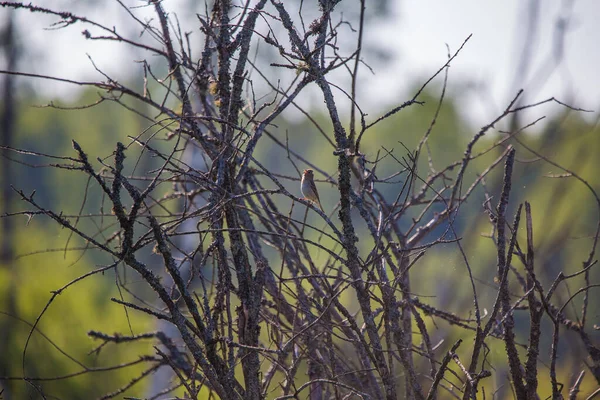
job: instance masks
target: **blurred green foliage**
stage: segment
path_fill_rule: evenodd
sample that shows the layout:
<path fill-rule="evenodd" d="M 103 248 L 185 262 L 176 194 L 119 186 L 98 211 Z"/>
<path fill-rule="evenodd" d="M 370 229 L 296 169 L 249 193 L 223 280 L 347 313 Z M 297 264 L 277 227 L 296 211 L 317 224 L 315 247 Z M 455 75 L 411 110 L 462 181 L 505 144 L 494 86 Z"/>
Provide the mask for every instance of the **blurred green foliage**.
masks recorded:
<path fill-rule="evenodd" d="M 545 124 L 539 123 L 472 161 L 465 175 L 462 194 L 510 144 L 518 149 L 507 219 L 511 224 L 519 204 L 528 201 L 532 207 L 537 278 L 547 290 L 560 272 L 571 274 L 581 270 L 594 245 L 594 235 L 600 216 L 600 205 L 591 189 L 600 191 L 600 156 L 600 129 L 583 114 L 572 111 L 563 111 L 551 116 Z M 485 185 L 478 187 L 462 207 L 453 224 L 475 278 L 480 308 L 491 312 L 496 296 L 496 248 L 492 237 L 493 227 L 484 209 L 486 194 L 491 197 L 490 206 L 494 211 L 500 197 L 504 163 L 500 162 L 485 178 Z M 473 296 L 465 262 L 456 244 L 443 244 L 432 248 L 411 268 L 411 283 L 414 294 L 425 303 L 466 318 L 475 318 L 464 310 L 473 310 Z M 389 152 L 398 159 L 407 158 L 409 151 L 413 152 L 430 126 L 439 98 L 435 92 L 426 92 L 418 99 L 425 102 L 424 106 L 415 105 L 378 124 L 364 135 L 361 150 L 371 162 Z M 326 172 L 317 176 L 321 200 L 326 211 L 337 222 L 337 187 L 323 182 L 329 177 L 337 179 L 337 164 L 334 149 L 320 133 L 321 129 L 331 136 L 332 129 L 325 116 L 313 116 L 320 129 L 307 119 L 293 124 L 279 122 L 274 137 Z M 435 171 L 462 159 L 467 144 L 480 128 L 469 126 L 460 116 L 458 103 L 447 97 L 419 159 L 418 174 L 424 180 L 430 172 L 429 159 Z M 559 380 L 569 386 L 586 366 L 587 354 L 574 332 L 561 329 L 559 356 Z M 270 139 L 265 138 L 259 147 L 259 159 L 266 160 L 277 174 L 300 178 L 299 171 L 310 166 L 290 156 Z M 448 350 L 459 337 L 464 340 L 458 353 L 464 362 L 470 358 L 473 335 L 424 316 L 434 344 L 443 343 L 439 351 Z M 551 395 L 549 372 L 552 324 L 546 316 L 543 320 L 539 391 L 541 399 Z M 487 395 L 495 392 L 498 399 L 514 397 L 507 383 L 508 369 L 481 383 Z M 598 287 L 589 290 L 587 331 L 597 344 L 600 335 L 591 325 L 597 324 L 600 307 Z M 559 307 L 566 303 L 574 292 L 585 285 L 584 274 L 566 283 L 562 283 L 552 299 Z M 529 331 L 529 312 L 524 310 L 516 313 L 516 333 L 524 361 Z M 359 216 L 355 214 L 361 254 L 367 254 L 373 244 L 368 231 Z M 492 129 L 474 146 L 473 155 L 482 153 L 505 136 Z M 399 162 L 388 156 L 377 168 L 377 178 L 383 179 L 404 168 Z M 491 343 L 489 358 L 492 365 L 507 365 L 503 341 L 496 340 Z M 583 292 L 573 298 L 565 310 L 567 317 L 576 321 L 581 312 L 584 297 Z M 389 198 L 395 198 L 402 189 L 403 180 L 399 177 L 388 184 L 379 183 L 377 187 Z M 444 233 L 447 240 L 455 237 L 447 224 L 435 230 L 425 242 L 432 241 Z M 597 385 L 588 372 L 580 388 L 583 393 L 591 393 Z M 526 242 L 525 216 L 523 211 L 518 237 L 523 246 Z M 298 182 L 283 180 L 290 192 L 299 194 Z M 511 285 L 515 294 L 511 301 L 518 300 L 521 290 L 512 275 Z M 592 284 L 600 281 L 600 270 L 593 268 L 589 278 Z M 514 256 L 512 265 L 525 277 L 524 266 Z M 350 290 L 342 297 L 346 303 L 357 303 Z M 308 221 L 322 227 L 316 215 L 309 213 Z M 333 243 L 314 232 L 313 239 L 321 238 L 321 244 Z M 304 209 L 299 208 L 294 216 L 302 221 Z M 407 217 L 401 225 L 405 230 L 413 222 Z M 416 207 L 409 217 L 414 217 L 424 208 Z M 447 173 L 453 179 L 458 172 L 457 167 Z M 420 335 L 414 334 L 415 344 L 420 345 Z M 563 169 L 576 173 L 585 183 Z M 288 205 L 280 207 L 283 213 L 290 209 Z M 322 254 L 320 260 L 327 261 L 327 254 Z M 431 211 L 441 211 L 441 205 Z M 463 373 L 453 366 L 459 376 Z"/>
<path fill-rule="evenodd" d="M 86 368 L 104 368 L 138 360 L 141 355 L 154 355 L 150 342 L 141 342 L 119 346 L 110 344 L 90 354 L 101 342 L 91 340 L 86 333 L 91 330 L 107 333 L 136 334 L 154 330 L 153 321 L 141 313 L 126 313 L 123 307 L 110 301 L 110 297 L 123 298 L 115 283 L 116 276 L 113 270 L 91 276 L 71 286 L 49 303 L 53 292 L 82 275 L 113 262 L 108 256 L 88 247 L 85 242 L 45 216 L 14 216 L 13 244 L 16 261 L 0 269 L 0 311 L 5 311 L 10 287 L 14 288 L 17 315 L 0 314 L 0 329 L 8 330 L 10 354 L 2 354 L 2 376 L 24 376 L 44 378 L 59 377 L 80 372 Z M 69 111 L 30 106 L 40 102 L 35 99 L 25 99 L 18 111 L 18 122 L 15 147 L 58 157 L 76 157 L 70 140 L 75 139 L 89 155 L 90 161 L 100 169 L 101 165 L 95 158 L 110 156 L 117 141 L 126 141 L 126 135 L 136 135 L 146 127 L 138 117 L 116 104 L 107 102 L 93 108 Z M 80 171 L 54 168 L 50 164 L 70 165 L 70 161 L 28 155 L 16 154 L 11 185 L 28 195 L 35 190 L 34 198 L 42 207 L 63 213 L 71 223 L 86 232 L 93 232 L 97 235 L 110 234 L 115 228 L 104 231 L 92 221 L 90 214 L 111 211 L 97 187 L 89 184 L 87 177 Z M 27 382 L 21 381 L 4 382 L 0 385 L 10 386 L 12 398 L 35 398 L 39 395 L 33 385 L 40 385 L 47 396 L 68 399 L 96 398 L 118 388 L 140 374 L 144 366 L 140 364 L 122 370 L 86 373 L 74 378 Z M 90 90 L 76 101 L 78 105 L 95 102 L 98 94 Z M 21 200 L 12 205 L 12 210 L 33 210 Z M 24 353 L 25 344 L 33 323 L 41 317 Z M 127 393 L 140 395 L 144 393 L 144 385 L 139 385 Z M 128 275 L 119 277 L 133 286 L 137 277 Z"/>
<path fill-rule="evenodd" d="M 136 287 L 136 275 L 115 276 L 114 271 L 94 275 L 68 288 L 49 305 L 32 335 L 23 361 L 23 350 L 32 325 L 44 309 L 55 291 L 81 275 L 112 262 L 106 255 L 87 249 L 83 241 L 42 216 L 15 218 L 14 246 L 17 260 L 0 270 L 0 311 L 4 311 L 10 286 L 15 288 L 17 315 L 0 314 L 0 328 L 8 332 L 11 353 L 2 355 L 5 376 L 55 377 L 82 371 L 82 367 L 59 351 L 56 346 L 88 367 L 106 367 L 136 360 L 141 355 L 152 355 L 154 351 L 150 341 L 123 345 L 109 344 L 97 352 L 89 353 L 100 343 L 91 341 L 86 334 L 90 329 L 107 333 L 137 334 L 154 330 L 154 321 L 140 313 L 128 312 L 108 299 L 123 296 L 114 281 L 118 278 L 126 280 L 129 286 L 143 291 L 148 288 Z M 518 152 L 509 211 L 509 221 L 518 204 L 526 200 L 532 204 L 538 278 L 547 288 L 560 271 L 572 273 L 580 269 L 590 250 L 599 216 L 598 204 L 588 187 L 555 166 L 544 161 L 517 142 L 511 139 Z M 92 160 L 111 156 L 117 141 L 130 145 L 127 137 L 143 133 L 150 124 L 116 104 L 106 102 L 96 107 L 74 111 L 29 107 L 36 99 L 25 99 L 20 109 L 16 147 L 50 155 L 75 157 L 70 140 L 76 139 Z M 96 184 L 89 184 L 82 172 L 53 168 L 48 164 L 67 161 L 19 155 L 12 184 L 26 193 L 36 190 L 35 198 L 42 206 L 71 216 L 85 230 L 108 236 L 114 229 L 99 228 L 86 214 L 111 211 Z M 528 146 L 576 173 L 594 189 L 600 189 L 600 144 L 598 128 L 573 112 L 556 115 L 542 129 L 534 127 L 518 137 Z M 445 244 L 433 248 L 412 267 L 411 281 L 414 292 L 424 302 L 466 317 L 464 310 L 472 310 L 473 299 L 465 264 L 455 244 Z M 474 274 L 481 307 L 489 310 L 495 298 L 496 255 L 489 222 L 483 210 L 484 189 L 480 187 L 462 207 L 454 225 Z M 437 103 L 437 93 L 427 92 L 420 99 L 427 104 L 412 106 L 377 125 L 364 135 L 362 149 L 370 161 L 390 150 L 399 159 L 414 150 L 431 123 Z M 456 102 L 447 98 L 420 159 L 418 172 L 424 179 L 429 172 L 429 155 L 436 170 L 462 158 L 466 143 L 478 132 L 461 120 Z M 142 366 L 135 366 L 115 372 L 95 372 L 68 379 L 36 382 L 48 395 L 67 399 L 94 398 L 115 390 L 140 374 Z M 330 174 L 335 174 L 336 164 L 333 149 L 309 121 L 294 123 L 279 121 L 272 135 Z M 561 341 L 559 380 L 569 384 L 584 366 L 585 354 L 577 340 L 570 341 L 571 333 L 564 331 Z M 298 176 L 286 153 L 269 138 L 263 138 L 256 156 L 275 172 L 292 177 Z M 434 345 L 443 340 L 445 349 L 460 337 L 465 341 L 458 354 L 468 360 L 470 339 L 464 332 L 426 318 Z M 135 145 L 127 152 L 129 173 L 142 176 L 156 164 Z M 501 146 L 475 160 L 465 178 L 464 192 L 476 176 L 501 154 Z M 502 179 L 502 162 L 486 179 L 485 188 L 492 197 L 492 206 L 497 205 Z M 320 183 L 321 198 L 328 214 L 336 207 L 336 187 Z M 556 302 L 561 305 L 584 283 L 582 276 L 557 290 Z M 22 381 L 11 381 L 11 390 L 16 398 L 36 398 L 36 389 Z M 500 381 L 483 381 L 487 396 L 500 386 L 497 398 L 512 398 L 511 390 Z M 376 172 L 380 180 L 401 169 L 398 163 L 388 156 Z M 517 312 L 517 333 L 522 344 L 527 342 L 528 314 L 522 310 L 522 320 Z M 596 323 L 600 312 L 598 290 L 591 289 L 589 317 Z M 551 327 L 546 319 L 541 363 L 548 362 Z M 489 358 L 505 365 L 502 341 L 490 348 Z M 578 295 L 565 311 L 574 320 L 582 307 L 583 295 Z M 491 132 L 476 147 L 474 153 L 484 150 L 501 137 Z M 378 186 L 387 196 L 396 196 L 402 186 L 398 183 Z M 97 100 L 97 93 L 89 90 L 75 104 L 90 104 Z M 143 396 L 146 382 L 127 392 L 130 396 Z M 583 393 L 592 391 L 594 380 L 587 376 L 581 388 Z M 550 393 L 549 382 L 539 381 L 541 399 Z M 297 181 L 285 180 L 288 190 L 299 195 Z M 331 134 L 325 117 L 316 115 L 326 133 Z M 600 281 L 600 274 L 597 267 L 591 273 L 591 282 Z M 369 250 L 371 243 L 366 238 L 360 242 L 363 251 Z M 31 208 L 19 200 L 12 210 Z M 305 209 L 298 206 L 296 218 L 302 218 Z M 524 268 L 516 259 L 513 264 L 522 273 Z M 160 144 L 165 136 L 163 131 L 155 137 Z M 523 244 L 525 231 L 522 227 L 518 236 Z M 541 375 L 548 376 L 547 366 L 542 366 Z M 442 227 L 435 232 L 439 237 L 447 227 Z M 308 166 L 297 162 L 300 171 Z M 361 237 L 369 238 L 364 227 Z M 100 169 L 100 161 L 92 161 Z"/>

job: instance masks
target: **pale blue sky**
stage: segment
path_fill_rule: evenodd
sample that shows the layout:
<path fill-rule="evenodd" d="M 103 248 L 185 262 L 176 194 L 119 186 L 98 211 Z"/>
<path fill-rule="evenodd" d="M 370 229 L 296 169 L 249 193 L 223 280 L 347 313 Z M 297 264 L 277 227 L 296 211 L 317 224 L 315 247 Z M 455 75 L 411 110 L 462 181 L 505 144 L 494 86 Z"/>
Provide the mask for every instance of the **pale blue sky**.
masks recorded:
<path fill-rule="evenodd" d="M 582 108 L 600 110 L 600 80 L 599 76 L 600 56 L 600 1 L 594 0 L 561 1 L 555 0 L 540 0 L 538 28 L 535 39 L 532 43 L 531 66 L 526 76 L 515 75 L 526 36 L 528 1 L 521 0 L 491 1 L 456 0 L 399 1 L 396 6 L 397 21 L 389 26 L 381 27 L 381 37 L 390 38 L 385 32 L 391 30 L 398 32 L 392 40 L 388 39 L 389 45 L 399 44 L 399 56 L 389 71 L 378 79 L 383 82 L 388 81 L 388 76 L 426 76 L 445 63 L 448 43 L 452 52 L 456 51 L 469 34 L 474 34 L 461 54 L 452 64 L 449 81 L 452 87 L 462 87 L 461 81 L 483 84 L 484 96 L 466 93 L 463 99 L 468 103 L 462 109 L 471 122 L 481 125 L 490 120 L 494 113 L 503 110 L 519 88 L 524 88 L 528 101 L 537 101 L 554 96 Z M 551 65 L 556 19 L 560 17 L 568 17 L 569 24 L 565 38 L 563 62 L 547 77 L 546 73 Z M 530 114 L 541 115 L 538 111 Z"/>
<path fill-rule="evenodd" d="M 450 74 L 450 91 L 461 95 L 462 114 L 475 125 L 480 126 L 492 119 L 496 113 L 503 109 L 518 87 L 525 87 L 528 101 L 537 101 L 553 96 L 582 108 L 600 110 L 600 82 L 598 71 L 600 63 L 600 0 L 561 1 L 557 0 L 540 0 L 539 24 L 532 48 L 531 68 L 526 76 L 514 80 L 526 31 L 526 12 L 529 1 L 521 0 L 489 1 L 465 0 L 405 0 L 394 3 L 392 7 L 393 17 L 369 32 L 369 38 L 379 41 L 384 49 L 397 52 L 390 63 L 384 65 L 372 64 L 376 69 L 375 77 L 363 69 L 363 86 L 368 94 L 359 99 L 367 111 L 375 113 L 380 106 L 401 103 L 409 97 L 408 84 L 416 79 L 424 79 L 438 69 L 446 60 L 446 44 L 455 52 L 469 34 L 474 34 L 457 59 L 453 62 Z M 88 59 L 86 52 L 107 72 L 124 78 L 123 65 L 135 66 L 131 59 L 140 59 L 148 55 L 132 53 L 130 47 L 85 40 L 81 34 L 82 24 L 60 31 L 42 30 L 56 20 L 20 11 L 17 23 L 27 29 L 20 29 L 22 41 L 34 46 L 43 57 L 36 62 L 21 66 L 22 71 L 48 74 L 77 79 L 98 79 Z M 136 36 L 140 29 L 131 26 L 115 2 L 108 0 L 91 12 L 78 11 L 78 1 L 45 0 L 37 3 L 46 6 L 55 6 L 60 9 L 72 9 L 100 20 L 110 26 L 115 25 L 121 33 L 131 28 L 131 36 Z M 565 50 L 563 62 L 547 78 L 545 72 L 552 63 L 552 47 L 556 18 L 570 16 L 568 29 L 565 38 Z M 50 84 L 38 81 L 34 84 L 38 92 L 46 96 L 71 95 L 74 88 L 63 84 Z M 182 18 L 178 0 L 166 0 L 162 3 L 169 10 L 178 12 Z M 556 106 L 531 113 L 533 117 L 552 112 Z M 466 83 L 478 85 L 478 91 L 466 90 Z M 145 4 L 134 0 L 126 4 Z M 0 10 L 2 19 L 6 11 Z"/>

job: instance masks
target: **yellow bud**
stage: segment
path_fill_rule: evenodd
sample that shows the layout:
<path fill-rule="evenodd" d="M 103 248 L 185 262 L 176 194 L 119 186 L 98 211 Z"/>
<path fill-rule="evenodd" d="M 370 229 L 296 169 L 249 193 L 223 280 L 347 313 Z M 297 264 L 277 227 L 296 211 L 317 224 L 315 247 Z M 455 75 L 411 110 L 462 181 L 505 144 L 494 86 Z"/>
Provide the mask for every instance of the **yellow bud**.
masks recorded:
<path fill-rule="evenodd" d="M 210 81 L 208 89 L 210 94 L 212 95 L 216 95 L 218 91 L 218 85 L 216 81 Z"/>

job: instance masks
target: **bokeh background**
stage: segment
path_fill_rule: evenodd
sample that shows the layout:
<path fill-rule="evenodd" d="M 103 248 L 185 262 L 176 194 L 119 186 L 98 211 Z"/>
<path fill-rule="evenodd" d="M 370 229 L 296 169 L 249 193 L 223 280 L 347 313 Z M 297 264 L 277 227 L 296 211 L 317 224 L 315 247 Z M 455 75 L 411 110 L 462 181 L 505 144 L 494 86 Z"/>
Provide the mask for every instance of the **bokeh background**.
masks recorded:
<path fill-rule="evenodd" d="M 541 153 L 585 179 L 593 190 L 600 190 L 600 138 L 597 124 L 600 107 L 600 46 L 599 3 L 595 0 L 478 2 L 474 1 L 369 1 L 363 58 L 368 66 L 361 73 L 358 96 L 360 105 L 372 118 L 405 101 L 472 35 L 450 69 L 443 108 L 428 144 L 438 166 L 460 159 L 470 138 L 503 111 L 519 89 L 525 89 L 521 104 L 534 103 L 551 97 L 590 112 L 575 112 L 553 102 L 524 112 L 511 125 L 498 125 L 496 131 L 513 129 L 546 117 L 525 131 L 521 139 Z M 69 378 L 34 382 L 57 399 L 95 399 L 136 377 L 141 368 L 138 364 L 116 372 L 107 367 L 134 361 L 144 354 L 153 354 L 152 343 L 140 343 L 120 348 L 101 348 L 86 335 L 89 330 L 136 333 L 155 330 L 154 322 L 145 315 L 128 313 L 108 299 L 124 296 L 116 279 L 133 291 L 145 291 L 133 277 L 105 274 L 74 285 L 54 300 L 30 337 L 31 327 L 48 303 L 54 291 L 93 268 L 112 262 L 43 216 L 22 215 L 1 219 L 0 300 L 0 377 L 66 377 L 88 368 L 108 369 Z M 116 143 L 145 131 L 151 124 L 139 115 L 109 101 L 89 108 L 99 100 L 99 90 L 81 85 L 38 78 L 0 74 L 2 118 L 0 128 L 3 145 L 53 156 L 74 156 L 70 140 L 74 139 L 94 157 L 110 157 Z M 86 39 L 81 30 L 94 28 L 80 24 L 64 27 L 55 24 L 58 18 L 0 7 L 0 69 L 86 82 L 106 79 L 99 71 L 137 88 L 142 87 L 140 60 L 146 59 L 159 74 L 167 72 L 163 61 L 120 43 Z M 536 236 L 536 258 L 541 282 L 547 287 L 561 270 L 569 274 L 579 270 L 590 251 L 599 215 L 598 205 L 588 188 L 573 179 L 555 177 L 565 172 L 515 144 L 518 150 L 513 199 L 508 215 L 525 199 L 532 203 Z M 0 215 L 29 209 L 12 188 L 35 194 L 35 199 L 46 208 L 63 211 L 65 215 L 97 215 L 109 211 L 99 191 L 90 190 L 83 174 L 50 166 L 56 159 L 4 150 L 0 173 Z M 473 306 L 463 264 L 453 245 L 436 247 L 421 260 L 412 278 L 416 293 L 463 316 Z M 431 122 L 442 89 L 443 74 L 419 98 L 426 105 L 408 108 L 372 129 L 363 150 L 372 159 L 381 147 L 414 149 Z M 483 304 L 491 304 L 494 296 L 495 252 L 481 192 L 465 205 L 456 223 L 481 288 Z M 71 1 L 47 0 L 37 3 L 43 7 L 68 11 L 116 28 L 123 36 L 145 40 L 117 1 Z M 316 130 L 301 112 L 291 110 L 276 123 L 282 140 L 289 134 L 290 145 L 334 175 L 337 165 L 326 142 L 318 137 L 310 143 L 294 136 L 293 132 Z M 196 13 L 204 13 L 205 3 L 185 0 L 163 1 L 164 7 L 177 18 L 197 52 L 201 50 Z M 584 367 L 585 353 L 565 332 L 560 355 L 560 379 L 569 385 Z M 33 384 L 17 379 L 0 381 L 6 399 L 39 398 Z M 317 91 L 308 90 L 297 102 L 317 121 L 325 121 L 323 103 Z M 258 151 L 285 174 L 295 171 L 285 161 L 285 156 L 263 141 Z M 143 1 L 124 1 L 140 19 L 152 19 L 152 12 Z M 557 303 L 562 305 L 584 282 L 576 280 L 556 293 Z M 325 208 L 332 209 L 336 202 L 336 188 L 325 186 L 319 189 Z M 599 325 L 598 289 L 591 289 L 589 320 Z M 149 382 L 134 385 L 127 395 L 143 397 L 152 395 Z M 151 157 L 141 156 L 133 172 L 141 175 L 155 165 Z M 257 63 L 266 65 L 277 56 L 264 46 L 257 51 Z M 468 178 L 472 179 L 494 158 L 492 154 L 475 162 Z M 356 21 L 356 2 L 342 2 L 345 20 Z M 565 312 L 575 320 L 582 306 L 582 296 L 575 298 Z M 491 174 L 486 185 L 492 194 L 501 182 L 500 172 Z M 455 340 L 452 331 L 440 329 L 432 341 Z M 353 47 L 355 38 L 350 28 L 339 44 L 347 49 Z M 591 394 L 597 384 L 587 375 L 580 389 Z M 524 311 L 522 322 L 517 317 L 517 329 L 526 334 L 528 317 Z M 333 76 L 341 86 L 350 82 L 342 69 Z M 482 140 L 482 149 L 499 139 L 497 131 Z M 550 393 L 549 382 L 539 382 L 541 399 Z M 512 398 L 510 388 L 499 388 L 496 398 Z M 93 218 L 81 218 L 80 226 L 93 229 Z M 592 283 L 600 281 L 597 267 L 592 271 Z M 393 172 L 393 166 L 377 172 L 382 177 Z M 268 93 L 268 88 L 257 85 L 256 90 Z M 549 349 L 549 335 L 541 347 Z M 491 357 L 504 355 L 499 348 Z M 317 13 L 306 4 L 306 13 Z M 282 72 L 282 82 L 291 78 Z M 134 110 L 142 105 L 128 103 Z M 597 344 L 600 336 L 591 332 Z"/>

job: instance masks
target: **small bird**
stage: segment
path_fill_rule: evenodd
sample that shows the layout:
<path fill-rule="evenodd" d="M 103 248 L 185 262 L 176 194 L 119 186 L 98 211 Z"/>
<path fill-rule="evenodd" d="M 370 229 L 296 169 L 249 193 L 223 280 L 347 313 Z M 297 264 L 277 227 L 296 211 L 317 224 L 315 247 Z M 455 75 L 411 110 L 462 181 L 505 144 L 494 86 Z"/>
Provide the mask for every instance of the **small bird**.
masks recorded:
<path fill-rule="evenodd" d="M 306 199 L 312 202 L 317 203 L 320 209 L 324 212 L 320 200 L 316 186 L 314 182 L 314 174 L 312 169 L 307 169 L 303 171 L 301 183 L 301 189 L 302 193 Z"/>

